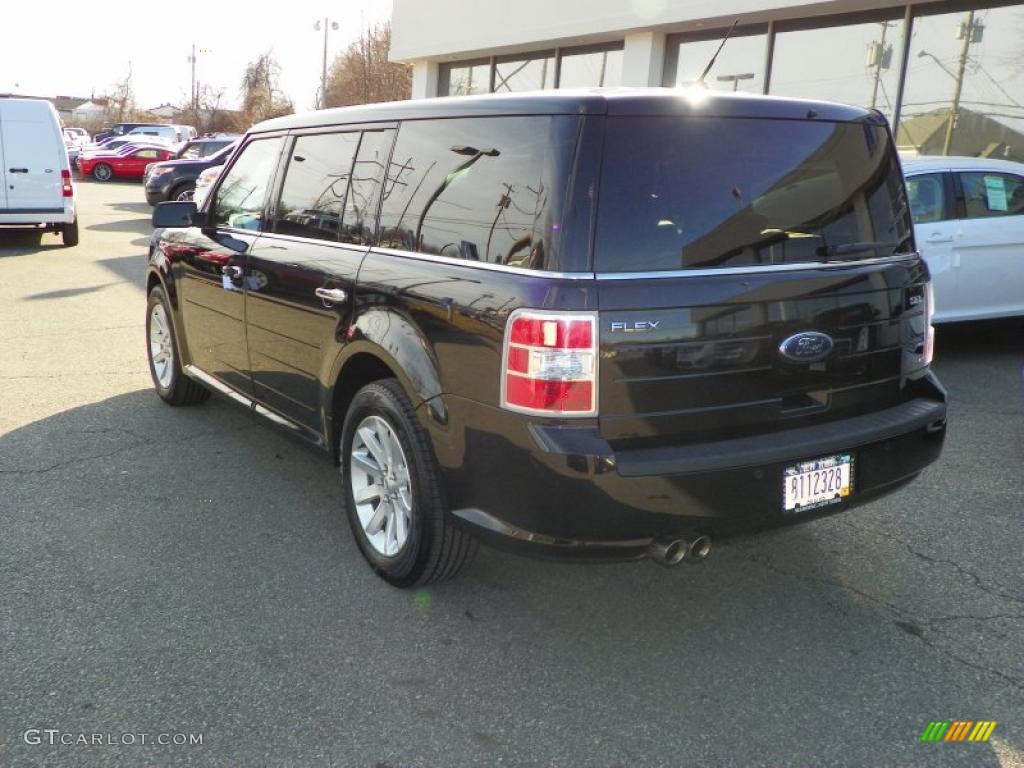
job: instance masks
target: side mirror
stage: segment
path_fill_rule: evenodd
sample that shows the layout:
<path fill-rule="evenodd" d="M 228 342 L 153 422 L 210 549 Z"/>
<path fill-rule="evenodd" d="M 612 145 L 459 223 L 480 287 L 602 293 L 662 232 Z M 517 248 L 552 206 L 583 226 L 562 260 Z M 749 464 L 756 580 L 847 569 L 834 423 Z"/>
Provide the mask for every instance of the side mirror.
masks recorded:
<path fill-rule="evenodd" d="M 157 203 L 152 215 L 152 224 L 154 228 L 184 228 L 202 224 L 200 215 L 195 203 L 191 201 L 174 201 Z"/>

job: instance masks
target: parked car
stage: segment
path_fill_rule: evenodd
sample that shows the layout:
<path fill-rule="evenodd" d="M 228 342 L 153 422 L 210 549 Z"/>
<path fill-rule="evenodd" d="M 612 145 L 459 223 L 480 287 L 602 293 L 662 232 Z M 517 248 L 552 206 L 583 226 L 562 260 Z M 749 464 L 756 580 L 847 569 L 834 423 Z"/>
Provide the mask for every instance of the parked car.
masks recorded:
<path fill-rule="evenodd" d="M 175 160 L 190 160 L 207 158 L 219 152 L 226 147 L 237 145 L 239 137 L 225 137 L 223 138 L 206 138 L 194 139 L 183 144 L 176 154 Z"/>
<path fill-rule="evenodd" d="M 198 208 L 202 209 L 206 202 L 208 197 L 209 191 L 219 176 L 223 168 L 223 162 L 221 165 L 211 166 L 201 172 L 197 178 L 195 188 L 193 191 L 192 199 Z M 225 159 L 230 156 L 230 151 L 227 151 Z"/>
<path fill-rule="evenodd" d="M 70 164 L 58 115 L 52 104 L 45 100 L 10 98 L 0 98 L 0 225 L 7 226 L 42 228 L 49 232 L 60 232 L 65 246 L 78 245 L 79 235 L 75 190 L 72 182 Z"/>
<path fill-rule="evenodd" d="M 152 141 L 133 141 L 117 139 L 109 140 L 111 144 L 107 147 L 91 148 L 80 151 L 76 156 L 73 165 L 82 174 L 82 161 L 106 155 L 120 155 L 141 149 L 161 149 L 172 151 L 166 145 Z"/>
<path fill-rule="evenodd" d="M 157 123 L 131 122 L 120 122 L 113 125 L 109 128 L 94 135 L 94 142 L 99 143 L 108 138 L 118 137 L 131 132 L 131 131 L 140 127 L 158 127 L 162 125 Z"/>
<path fill-rule="evenodd" d="M 124 135 L 131 137 L 137 135 L 151 135 L 158 136 L 169 144 L 177 144 L 191 140 L 195 137 L 195 130 L 189 127 L 176 125 L 160 125 L 156 126 L 140 126 Z"/>
<path fill-rule="evenodd" d="M 115 178 L 130 179 L 141 179 L 147 165 L 169 159 L 173 154 L 170 149 L 153 147 L 130 147 L 129 149 L 108 154 L 90 155 L 79 157 L 79 169 L 82 175 L 92 175 L 97 181 L 108 181 Z"/>
<path fill-rule="evenodd" d="M 75 164 L 78 155 L 82 147 L 89 144 L 89 136 L 83 129 L 77 128 L 62 128 L 64 142 L 71 165 Z"/>
<path fill-rule="evenodd" d="M 198 154 L 192 157 L 181 157 L 183 153 L 188 154 L 189 145 L 175 158 L 168 161 L 156 163 L 147 168 L 144 178 L 146 200 L 152 205 L 166 200 L 192 200 L 198 177 L 207 169 L 222 165 L 230 155 L 237 141 L 209 140 L 198 140 L 189 144 L 202 144 L 197 150 Z M 200 154 L 212 147 L 218 147 L 217 151 L 209 155 Z"/>
<path fill-rule="evenodd" d="M 935 322 L 940 323 L 1024 315 L 1024 164 L 987 158 L 949 157 L 916 157 L 904 159 L 903 165 L 917 241 L 932 276 L 936 301 Z"/>
<path fill-rule="evenodd" d="M 363 106 L 274 119 L 253 127 L 220 175 L 203 210 L 188 202 L 161 203 L 153 212 L 157 236 L 147 275 L 149 362 L 156 393 L 172 406 L 196 403 L 219 390 L 334 454 L 340 463 L 346 514 L 359 548 L 376 573 L 397 587 L 448 578 L 467 562 L 477 539 L 563 559 L 650 557 L 665 565 L 707 556 L 713 537 L 798 522 L 856 507 L 906 484 L 940 455 L 946 426 L 946 395 L 932 371 L 928 269 L 915 249 L 904 184 L 890 129 L 878 111 L 800 100 L 653 89 L 586 93 L 508 94 Z"/>

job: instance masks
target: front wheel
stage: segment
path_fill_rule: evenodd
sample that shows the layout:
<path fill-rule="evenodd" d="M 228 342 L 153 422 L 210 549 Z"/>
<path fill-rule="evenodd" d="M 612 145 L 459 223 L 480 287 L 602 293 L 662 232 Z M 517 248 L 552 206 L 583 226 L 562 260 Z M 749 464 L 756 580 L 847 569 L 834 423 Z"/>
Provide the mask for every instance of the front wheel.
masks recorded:
<path fill-rule="evenodd" d="M 175 201 L 192 201 L 194 198 L 195 184 L 184 184 L 174 189 L 169 198 Z"/>
<path fill-rule="evenodd" d="M 447 509 L 432 448 L 408 398 L 396 379 L 385 379 L 366 385 L 356 394 L 347 413 L 341 435 L 340 454 L 348 519 L 359 548 L 375 572 L 394 587 L 405 587 L 433 583 L 453 577 L 469 563 L 477 548 L 476 541 L 453 524 Z"/>
<path fill-rule="evenodd" d="M 187 405 L 200 403 L 209 398 L 210 392 L 193 380 L 185 376 L 181 370 L 179 349 L 176 343 L 168 302 L 162 288 L 157 287 L 150 292 L 147 305 L 146 331 L 149 367 L 154 386 L 158 394 L 163 400 L 172 405 Z"/>
<path fill-rule="evenodd" d="M 97 180 L 102 182 L 109 181 L 113 176 L 112 168 L 108 164 L 100 163 L 93 168 L 93 177 Z"/>

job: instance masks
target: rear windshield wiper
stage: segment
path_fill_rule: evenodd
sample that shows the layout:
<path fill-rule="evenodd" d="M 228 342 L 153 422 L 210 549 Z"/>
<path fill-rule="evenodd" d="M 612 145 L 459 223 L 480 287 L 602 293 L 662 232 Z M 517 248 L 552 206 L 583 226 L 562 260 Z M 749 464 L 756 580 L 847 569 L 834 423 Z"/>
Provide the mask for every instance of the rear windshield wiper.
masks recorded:
<path fill-rule="evenodd" d="M 886 242 L 864 241 L 821 246 L 816 251 L 818 256 L 823 258 L 849 256 L 873 250 L 876 254 L 889 255 L 895 254 L 903 244 L 902 242 Z"/>

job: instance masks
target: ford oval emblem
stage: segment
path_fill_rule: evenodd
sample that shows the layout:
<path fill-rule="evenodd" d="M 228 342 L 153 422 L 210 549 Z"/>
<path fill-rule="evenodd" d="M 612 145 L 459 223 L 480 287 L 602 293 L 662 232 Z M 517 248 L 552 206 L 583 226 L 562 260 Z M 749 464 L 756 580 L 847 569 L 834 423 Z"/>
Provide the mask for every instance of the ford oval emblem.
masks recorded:
<path fill-rule="evenodd" d="M 782 356 L 793 361 L 810 363 L 824 360 L 832 351 L 834 347 L 834 341 L 829 335 L 819 332 L 807 331 L 795 334 L 782 341 L 779 347 L 779 351 Z"/>

